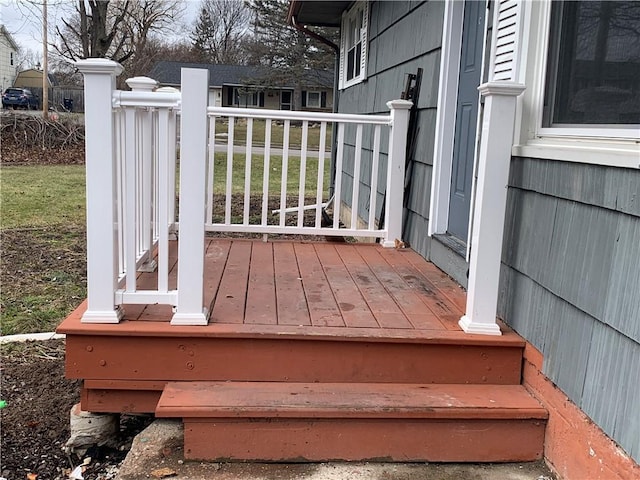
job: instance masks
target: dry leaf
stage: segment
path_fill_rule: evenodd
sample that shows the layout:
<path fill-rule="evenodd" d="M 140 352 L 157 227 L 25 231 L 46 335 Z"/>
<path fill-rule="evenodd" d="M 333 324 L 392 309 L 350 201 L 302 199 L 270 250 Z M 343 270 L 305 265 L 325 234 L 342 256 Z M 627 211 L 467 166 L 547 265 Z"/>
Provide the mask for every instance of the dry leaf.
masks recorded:
<path fill-rule="evenodd" d="M 37 480 L 38 474 L 32 473 L 28 473 L 27 476 L 27 480 Z"/>
<path fill-rule="evenodd" d="M 151 471 L 151 475 L 156 478 L 166 478 L 178 475 L 175 471 L 167 467 L 163 468 L 158 469 Z"/>

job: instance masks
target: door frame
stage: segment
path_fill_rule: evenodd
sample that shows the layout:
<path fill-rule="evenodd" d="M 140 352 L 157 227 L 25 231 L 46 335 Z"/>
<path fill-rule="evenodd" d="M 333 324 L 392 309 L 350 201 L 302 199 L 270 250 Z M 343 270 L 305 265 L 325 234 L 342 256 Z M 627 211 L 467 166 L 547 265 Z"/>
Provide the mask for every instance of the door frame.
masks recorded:
<path fill-rule="evenodd" d="M 453 161 L 458 86 L 461 52 L 465 2 L 461 1 L 445 2 L 444 19 L 436 121 L 432 179 L 428 231 L 428 236 L 447 233 L 448 223 L 451 181 Z M 474 155 L 474 164 L 467 244 L 467 262 L 471 240 L 475 191 L 475 182 L 478 152 L 476 148 Z M 481 84 L 485 73 L 485 61 L 487 53 L 486 40 L 489 23 L 492 19 L 487 13 L 485 20 L 481 74 Z M 476 147 L 480 138 L 481 108 L 479 108 L 476 126 Z M 480 102 L 480 93 L 478 93 L 478 102 Z"/>

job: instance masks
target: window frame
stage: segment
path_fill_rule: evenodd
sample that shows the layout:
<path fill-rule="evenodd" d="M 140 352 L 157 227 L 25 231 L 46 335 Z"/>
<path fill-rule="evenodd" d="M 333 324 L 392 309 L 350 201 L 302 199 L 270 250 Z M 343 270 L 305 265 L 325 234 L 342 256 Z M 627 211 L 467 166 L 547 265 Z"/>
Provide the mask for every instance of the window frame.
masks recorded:
<path fill-rule="evenodd" d="M 304 92 L 306 93 L 306 97 L 305 101 L 307 109 L 308 108 L 321 108 L 321 93 L 322 92 L 313 90 L 313 91 L 308 90 L 308 91 Z M 317 105 L 315 104 L 311 104 L 310 101 L 310 95 L 311 95 L 313 94 L 317 95 Z"/>
<path fill-rule="evenodd" d="M 627 127 L 619 127 L 602 124 L 558 127 L 554 126 L 543 127 L 543 116 L 547 74 L 548 52 L 551 34 L 551 16 L 552 4 L 551 0 L 536 2 L 523 2 L 523 19 L 529 19 L 523 22 L 522 39 L 519 65 L 524 66 L 517 73 L 517 80 L 528 87 L 518 101 L 518 114 L 516 118 L 516 136 L 512 153 L 516 156 L 539 158 L 630 168 L 640 168 L 640 133 L 634 125 Z"/>
<path fill-rule="evenodd" d="M 368 59 L 368 38 L 369 14 L 368 1 L 361 0 L 354 3 L 351 8 L 342 13 L 341 28 L 340 67 L 339 88 L 341 90 L 362 82 L 366 79 L 366 67 Z M 360 70 L 358 75 L 354 75 L 353 78 L 347 79 L 348 73 L 348 54 L 351 49 L 347 42 L 351 34 L 349 26 L 351 22 L 358 22 L 359 16 L 362 20 L 362 24 L 360 30 L 359 42 L 355 43 L 351 48 L 356 48 L 358 43 L 360 43 L 360 53 L 359 57 Z M 354 69 L 356 64 L 354 60 Z"/>

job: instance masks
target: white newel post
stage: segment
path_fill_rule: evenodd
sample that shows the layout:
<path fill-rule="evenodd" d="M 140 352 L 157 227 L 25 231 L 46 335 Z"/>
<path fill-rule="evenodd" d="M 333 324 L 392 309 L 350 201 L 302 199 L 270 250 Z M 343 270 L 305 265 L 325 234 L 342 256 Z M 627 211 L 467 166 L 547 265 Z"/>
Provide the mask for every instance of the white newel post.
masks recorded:
<path fill-rule="evenodd" d="M 389 141 L 388 168 L 385 210 L 386 214 L 385 223 L 386 234 L 381 245 L 387 248 L 394 247 L 396 239 L 401 240 L 403 210 L 405 163 L 408 127 L 410 110 L 413 104 L 406 100 L 395 100 L 387 102 L 387 106 L 390 110 L 391 122 L 391 127 Z"/>
<path fill-rule="evenodd" d="M 205 198 L 207 149 L 207 113 L 208 91 L 208 69 L 186 69 L 182 70 L 181 83 L 182 98 L 181 115 L 179 232 L 178 257 L 178 304 L 171 323 L 182 325 L 206 325 L 208 321 L 208 313 L 204 305 L 203 279 L 204 271 Z"/>
<path fill-rule="evenodd" d="M 464 332 L 492 335 L 502 335 L 496 319 L 502 246 L 509 173 L 517 96 L 524 92 L 525 86 L 514 82 L 501 81 L 485 83 L 478 88 L 485 100 L 478 164 L 477 190 L 473 218 L 472 245 L 470 261 L 466 309 L 466 313 L 459 322 Z"/>
<path fill-rule="evenodd" d="M 118 273 L 116 199 L 116 166 L 114 146 L 115 140 L 115 131 L 112 110 L 112 94 L 115 89 L 115 79 L 123 70 L 122 65 L 110 60 L 93 58 L 79 61 L 75 65 L 84 76 L 85 118 L 86 194 L 87 198 L 87 291 L 88 305 L 81 322 L 92 323 L 118 323 L 122 316 L 122 311 L 115 303 Z"/>

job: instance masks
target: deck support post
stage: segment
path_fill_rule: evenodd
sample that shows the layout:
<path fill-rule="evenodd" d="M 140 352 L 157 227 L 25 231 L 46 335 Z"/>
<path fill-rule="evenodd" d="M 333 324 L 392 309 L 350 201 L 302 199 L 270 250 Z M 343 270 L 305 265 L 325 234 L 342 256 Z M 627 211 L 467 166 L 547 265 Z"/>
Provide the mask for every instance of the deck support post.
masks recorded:
<path fill-rule="evenodd" d="M 485 98 L 485 102 L 479 156 L 477 185 L 473 219 L 470 265 L 467 294 L 466 313 L 458 323 L 465 332 L 490 335 L 502 335 L 496 319 L 502 247 L 512 143 L 517 96 L 524 92 L 525 86 L 518 83 L 501 81 L 485 83 L 477 88 Z"/>
<path fill-rule="evenodd" d="M 204 294 L 205 196 L 207 153 L 207 134 L 208 70 L 184 68 L 181 75 L 182 106 L 181 111 L 179 234 L 178 255 L 178 299 L 176 311 L 170 323 L 176 325 L 206 325 L 208 321 L 208 313 L 204 305 Z"/>
<path fill-rule="evenodd" d="M 116 192 L 115 130 L 113 116 L 112 98 L 115 87 L 115 80 L 124 68 L 116 62 L 105 59 L 92 58 L 78 61 L 75 65 L 84 76 L 85 114 L 85 149 L 87 205 L 87 293 L 88 305 L 81 322 L 90 323 L 118 323 L 122 317 L 123 311 L 115 303 L 115 294 L 118 276 Z"/>
<path fill-rule="evenodd" d="M 406 100 L 395 100 L 387 102 L 387 106 L 390 110 L 391 124 L 389 143 L 387 184 L 386 193 L 385 217 L 384 222 L 386 233 L 381 245 L 386 248 L 395 247 L 396 239 L 402 240 L 402 228 L 405 168 L 407 137 L 410 110 L 413 104 Z M 351 207 L 358 209 L 357 204 Z"/>

